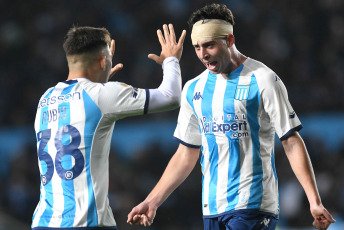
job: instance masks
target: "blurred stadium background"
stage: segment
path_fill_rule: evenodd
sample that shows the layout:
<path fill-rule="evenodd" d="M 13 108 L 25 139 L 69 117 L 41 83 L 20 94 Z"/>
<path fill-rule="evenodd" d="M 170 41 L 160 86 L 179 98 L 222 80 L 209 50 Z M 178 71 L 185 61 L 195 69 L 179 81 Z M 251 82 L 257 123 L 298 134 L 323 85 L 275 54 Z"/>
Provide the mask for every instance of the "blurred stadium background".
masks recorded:
<path fill-rule="evenodd" d="M 150 53 L 160 53 L 160 46 L 156 37 L 156 30 L 166 23 L 174 23 L 178 37 L 184 28 L 188 33 L 181 62 L 183 83 L 200 73 L 204 68 L 195 55 L 190 40 L 190 31 L 186 22 L 192 11 L 212 2 L 227 4 L 234 12 L 236 23 L 234 32 L 238 49 L 249 57 L 262 61 L 280 76 L 288 89 L 290 100 L 304 127 L 301 133 L 309 150 L 323 202 L 338 222 L 329 229 L 344 229 L 344 41 L 344 2 L 340 0 L 264 1 L 252 0 L 229 1 L 183 0 L 130 0 L 126 1 L 94 0 L 55 1 L 49 0 L 22 1 L 17 0 L 0 0 L 0 173 L 0 230 L 30 229 L 31 217 L 39 198 L 39 175 L 33 126 L 37 103 L 42 93 L 57 82 L 66 79 L 68 71 L 62 45 L 64 35 L 72 25 L 107 27 L 116 41 L 115 63 L 122 62 L 125 67 L 113 78 L 140 88 L 156 88 L 161 80 L 161 68 L 146 57 Z M 143 200 L 156 183 L 177 146 L 172 137 L 178 115 L 177 111 L 126 119 L 116 124 L 110 156 L 110 186 L 109 197 L 119 230 L 140 229 L 126 224 L 126 217 L 133 206 Z M 160 230 L 202 230 L 201 197 L 201 166 L 197 165 L 191 175 L 158 211 L 154 225 L 145 229 Z M 310 214 L 307 200 L 290 167 L 279 140 L 276 140 L 276 161 L 280 190 L 280 216 L 279 229 L 311 229 L 312 218 Z"/>

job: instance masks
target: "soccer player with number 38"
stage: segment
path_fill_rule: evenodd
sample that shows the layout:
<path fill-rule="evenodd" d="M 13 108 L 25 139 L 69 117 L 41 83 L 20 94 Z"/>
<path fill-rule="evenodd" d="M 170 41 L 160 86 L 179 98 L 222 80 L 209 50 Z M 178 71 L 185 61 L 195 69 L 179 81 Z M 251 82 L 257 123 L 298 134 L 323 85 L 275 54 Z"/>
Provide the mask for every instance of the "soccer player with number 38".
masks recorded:
<path fill-rule="evenodd" d="M 73 27 L 67 33 L 63 46 L 68 61 L 69 73 L 67 80 L 59 83 L 45 92 L 40 99 L 36 115 L 35 126 L 37 137 L 38 161 L 41 177 L 40 200 L 34 213 L 32 223 L 32 229 L 117 229 L 115 221 L 108 201 L 109 163 L 109 153 L 111 139 L 115 122 L 125 117 L 175 109 L 179 106 L 181 94 L 181 73 L 179 64 L 186 32 L 184 30 L 177 43 L 173 26 L 163 25 L 163 32 L 158 29 L 157 34 L 162 50 L 160 56 L 151 53 L 148 57 L 163 66 L 163 79 L 161 85 L 155 89 L 140 89 L 117 82 L 108 82 L 109 78 L 124 66 L 120 63 L 112 67 L 112 59 L 115 49 L 115 41 L 111 40 L 110 33 L 104 28 L 82 27 Z"/>

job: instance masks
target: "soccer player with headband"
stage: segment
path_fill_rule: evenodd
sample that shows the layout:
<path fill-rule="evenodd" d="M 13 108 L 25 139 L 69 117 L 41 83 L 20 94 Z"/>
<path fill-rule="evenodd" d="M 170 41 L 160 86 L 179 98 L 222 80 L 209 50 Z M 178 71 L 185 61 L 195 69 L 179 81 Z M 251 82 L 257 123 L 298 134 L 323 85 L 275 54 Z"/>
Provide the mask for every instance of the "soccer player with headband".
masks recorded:
<path fill-rule="evenodd" d="M 189 24 L 192 29 L 191 39 L 197 56 L 207 69 L 185 84 L 182 92 L 181 105 L 177 126 L 173 136 L 180 144 L 158 183 L 144 201 L 132 209 L 128 216 L 128 223 L 149 226 L 153 221 L 157 209 L 167 198 L 187 177 L 195 166 L 201 150 L 202 192 L 203 221 L 205 230 L 226 230 L 275 229 L 278 222 L 279 214 L 278 182 L 275 165 L 274 139 L 276 133 L 282 143 L 292 169 L 303 188 L 309 201 L 311 215 L 315 218 L 313 224 L 318 229 L 326 229 L 334 220 L 330 214 L 324 207 L 319 195 L 311 162 L 307 150 L 301 137 L 298 132 L 302 126 L 288 99 L 286 87 L 275 72 L 262 63 L 244 55 L 237 50 L 233 33 L 234 18 L 232 13 L 224 4 L 210 4 L 194 12 L 189 19 Z"/>

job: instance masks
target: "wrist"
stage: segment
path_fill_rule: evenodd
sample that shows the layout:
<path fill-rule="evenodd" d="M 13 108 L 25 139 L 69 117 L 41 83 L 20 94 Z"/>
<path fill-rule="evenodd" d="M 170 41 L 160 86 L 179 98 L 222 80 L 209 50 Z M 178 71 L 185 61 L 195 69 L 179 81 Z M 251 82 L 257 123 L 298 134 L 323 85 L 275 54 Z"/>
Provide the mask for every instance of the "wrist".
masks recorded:
<path fill-rule="evenodd" d="M 175 62 L 179 63 L 179 60 L 174 56 L 170 56 L 166 58 L 165 58 L 162 64 L 162 68 L 164 68 L 164 64 L 165 65 L 170 62 Z"/>
<path fill-rule="evenodd" d="M 309 201 L 310 207 L 311 209 L 318 206 L 321 206 L 322 204 L 320 197 L 315 197 L 314 199 L 310 199 Z"/>
<path fill-rule="evenodd" d="M 145 200 L 144 202 L 148 204 L 149 206 L 154 208 L 156 209 L 160 206 L 162 202 L 159 202 L 157 198 L 156 197 L 152 197 L 148 196 Z"/>

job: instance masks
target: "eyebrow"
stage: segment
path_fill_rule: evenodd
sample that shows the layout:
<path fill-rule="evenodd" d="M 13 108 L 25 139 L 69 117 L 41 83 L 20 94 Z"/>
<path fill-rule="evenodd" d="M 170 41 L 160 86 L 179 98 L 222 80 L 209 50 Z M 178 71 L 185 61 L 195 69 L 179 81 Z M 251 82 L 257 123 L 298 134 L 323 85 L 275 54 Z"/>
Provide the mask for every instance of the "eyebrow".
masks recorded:
<path fill-rule="evenodd" d="M 213 40 L 211 41 L 206 42 L 201 45 L 203 47 L 205 47 L 216 44 L 216 41 Z M 194 45 L 195 48 L 200 47 L 200 45 L 196 44 L 198 45 Z"/>

